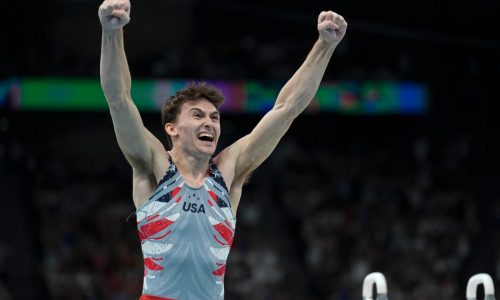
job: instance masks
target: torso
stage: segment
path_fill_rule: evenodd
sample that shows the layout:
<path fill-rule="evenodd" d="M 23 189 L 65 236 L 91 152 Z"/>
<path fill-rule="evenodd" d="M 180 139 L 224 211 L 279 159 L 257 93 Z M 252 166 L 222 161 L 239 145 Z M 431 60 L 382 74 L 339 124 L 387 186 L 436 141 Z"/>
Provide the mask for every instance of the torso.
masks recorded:
<path fill-rule="evenodd" d="M 208 174 L 198 189 L 188 186 L 173 162 L 148 199 L 137 209 L 137 222 L 145 262 L 144 294 L 166 298 L 187 299 L 223 299 L 223 282 L 225 270 L 225 264 L 233 238 L 236 220 L 232 210 L 228 189 L 224 180 L 216 165 L 211 162 Z"/>

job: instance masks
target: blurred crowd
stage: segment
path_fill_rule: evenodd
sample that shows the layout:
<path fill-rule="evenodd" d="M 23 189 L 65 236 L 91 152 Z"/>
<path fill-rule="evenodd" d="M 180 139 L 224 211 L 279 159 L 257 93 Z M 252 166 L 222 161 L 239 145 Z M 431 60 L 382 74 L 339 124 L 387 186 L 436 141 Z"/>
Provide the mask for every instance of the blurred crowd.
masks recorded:
<path fill-rule="evenodd" d="M 286 163 L 286 174 L 280 182 L 280 193 L 290 218 L 299 224 L 300 232 L 298 236 L 303 246 L 303 259 L 315 289 L 322 296 L 317 299 L 355 299 L 360 297 L 360 284 L 368 273 L 375 271 L 383 272 L 389 280 L 390 299 L 460 299 L 464 293 L 460 288 L 461 272 L 466 271 L 464 262 L 471 254 L 472 242 L 480 227 L 477 212 L 477 198 L 473 191 L 463 163 L 468 154 L 467 140 L 454 141 L 431 163 L 429 156 L 430 145 L 426 139 L 415 140 L 413 152 L 403 156 L 392 149 L 368 149 L 335 154 L 321 147 L 307 151 L 297 150 Z"/>
<path fill-rule="evenodd" d="M 366 147 L 344 145 L 340 147 L 319 144 L 306 146 L 289 138 L 277 149 L 277 153 L 253 175 L 245 191 L 238 213 L 237 234 L 229 260 L 226 276 L 226 299 L 360 299 L 363 277 L 374 271 L 383 272 L 388 280 L 390 299 L 459 299 L 463 296 L 464 278 L 472 275 L 471 258 L 481 256 L 494 269 L 495 254 L 491 256 L 483 250 L 492 246 L 480 240 L 481 234 L 495 235 L 480 218 L 480 202 L 467 171 L 470 149 L 469 138 L 463 137 L 443 143 L 439 149 L 427 138 L 416 138 L 405 150 L 385 145 Z M 36 236 L 40 243 L 40 268 L 48 299 L 105 299 L 120 300 L 137 299 L 142 289 L 143 264 L 131 197 L 130 170 L 123 158 L 103 158 L 89 163 L 89 158 L 33 150 L 21 160 L 33 182 L 30 199 L 37 215 Z M 2 268 L 0 257 L 0 280 L 9 271 Z M 0 293 L 9 293 L 9 286 L 0 286 Z M 492 274 L 496 280 L 500 280 L 498 272 Z"/>

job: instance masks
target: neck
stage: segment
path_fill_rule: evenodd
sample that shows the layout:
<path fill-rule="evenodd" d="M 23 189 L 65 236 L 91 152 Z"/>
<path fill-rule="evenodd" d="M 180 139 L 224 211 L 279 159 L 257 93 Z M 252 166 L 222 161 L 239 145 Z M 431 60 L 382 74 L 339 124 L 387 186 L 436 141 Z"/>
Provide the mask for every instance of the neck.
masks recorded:
<path fill-rule="evenodd" d="M 200 182 L 204 180 L 207 174 L 209 166 L 209 158 L 208 156 L 200 158 L 189 154 L 177 149 L 172 149 L 169 153 L 171 157 L 177 168 L 182 175 L 186 179 L 190 179 L 195 181 Z"/>

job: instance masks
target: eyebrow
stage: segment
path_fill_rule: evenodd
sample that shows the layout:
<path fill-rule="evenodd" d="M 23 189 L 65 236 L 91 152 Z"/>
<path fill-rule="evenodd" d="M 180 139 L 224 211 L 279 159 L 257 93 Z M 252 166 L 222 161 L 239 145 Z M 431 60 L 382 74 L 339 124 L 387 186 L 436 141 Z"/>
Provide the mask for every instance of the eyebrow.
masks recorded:
<path fill-rule="evenodd" d="M 202 109 L 194 107 L 195 108 L 191 108 L 189 112 L 191 112 L 195 111 L 201 113 L 206 114 L 207 112 L 202 110 Z M 216 111 L 208 112 L 208 114 L 211 115 L 220 115 L 220 113 L 217 109 Z"/>

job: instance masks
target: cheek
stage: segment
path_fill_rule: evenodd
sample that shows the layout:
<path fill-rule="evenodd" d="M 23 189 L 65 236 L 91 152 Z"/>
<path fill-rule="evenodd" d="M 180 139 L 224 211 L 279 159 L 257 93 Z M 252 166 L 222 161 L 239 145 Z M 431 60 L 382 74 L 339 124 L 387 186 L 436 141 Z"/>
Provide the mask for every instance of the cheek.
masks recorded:
<path fill-rule="evenodd" d="M 188 122 L 183 122 L 183 123 L 178 125 L 178 127 L 179 131 L 186 132 L 194 131 L 193 130 L 194 126 L 192 126 L 194 125 Z"/>

